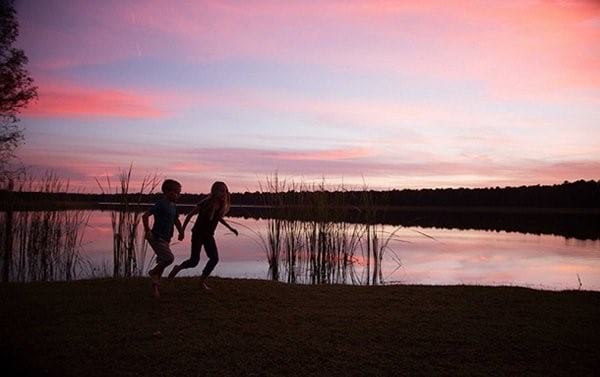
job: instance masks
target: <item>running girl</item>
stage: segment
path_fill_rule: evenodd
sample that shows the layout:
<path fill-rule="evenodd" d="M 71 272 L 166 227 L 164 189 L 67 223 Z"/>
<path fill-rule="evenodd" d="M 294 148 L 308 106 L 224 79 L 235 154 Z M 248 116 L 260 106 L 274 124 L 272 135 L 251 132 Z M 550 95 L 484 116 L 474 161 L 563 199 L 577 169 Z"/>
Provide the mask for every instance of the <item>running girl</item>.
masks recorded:
<path fill-rule="evenodd" d="M 237 236 L 238 232 L 235 228 L 231 227 L 223 218 L 228 212 L 230 208 L 230 196 L 229 191 L 225 183 L 221 182 L 216 182 L 212 185 L 210 195 L 199 203 L 186 217 L 179 235 L 179 240 L 183 240 L 185 228 L 193 216 L 198 214 L 195 224 L 192 229 L 191 255 L 190 258 L 179 265 L 174 266 L 168 277 L 173 278 L 180 271 L 184 269 L 196 267 L 199 263 L 201 247 L 203 246 L 208 257 L 208 260 L 203 270 L 200 280 L 201 287 L 207 290 L 210 289 L 205 283 L 207 278 L 213 270 L 219 261 L 218 252 L 214 236 L 214 232 L 219 222 L 221 223 Z"/>

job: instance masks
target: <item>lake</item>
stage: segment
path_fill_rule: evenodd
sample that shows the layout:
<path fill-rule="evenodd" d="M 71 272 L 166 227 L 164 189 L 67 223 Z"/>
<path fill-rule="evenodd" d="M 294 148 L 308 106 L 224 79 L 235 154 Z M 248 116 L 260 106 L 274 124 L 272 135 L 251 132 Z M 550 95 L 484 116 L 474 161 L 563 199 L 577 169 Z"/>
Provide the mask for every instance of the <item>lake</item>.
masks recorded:
<path fill-rule="evenodd" d="M 221 225 L 217 229 L 216 236 L 220 260 L 213 274 L 221 277 L 267 279 L 299 283 L 385 284 L 444 284 L 510 285 L 553 290 L 578 289 L 600 290 L 600 242 L 595 232 L 572 237 L 571 233 L 586 227 L 598 231 L 596 216 L 582 220 L 567 214 L 549 214 L 546 234 L 539 229 L 544 220 L 526 221 L 520 232 L 513 225 L 519 221 L 497 220 L 506 215 L 477 213 L 469 226 L 468 215 L 450 216 L 446 213 L 435 218 L 429 213 L 407 216 L 421 221 L 411 221 L 416 225 L 404 225 L 401 220 L 385 220 L 385 224 L 372 224 L 368 234 L 361 222 L 334 222 L 276 218 L 264 214 L 251 216 L 239 214 L 227 220 L 241 232 L 238 238 Z M 62 229 L 44 230 L 44 238 L 51 232 L 54 238 L 71 236 L 71 253 L 76 257 L 66 258 L 30 252 L 36 245 L 49 243 L 41 239 L 39 225 L 61 220 L 41 217 L 32 221 L 31 216 L 45 212 L 13 212 L 12 224 L 34 221 L 35 226 L 29 225 L 38 235 L 25 241 L 23 234 L 14 237 L 10 267 L 3 258 L 2 270 L 12 281 L 77 279 L 114 276 L 115 262 L 113 228 L 110 210 L 61 211 L 72 216 Z M 119 256 L 121 263 L 129 263 L 133 257 L 138 272 L 147 270 L 153 254 L 149 248 L 145 254 L 137 235 L 135 256 Z M 171 242 L 177 265 L 189 256 L 191 225 L 184 241 Z M 195 269 L 181 271 L 180 276 L 198 276 L 207 258 L 203 251 L 200 263 Z M 2 213 L 2 230 L 6 229 L 6 213 Z M 6 232 L 2 232 L 2 245 L 6 244 Z M 525 215 L 511 214 L 522 221 Z M 87 224 L 75 229 L 75 222 Z M 540 234 L 530 233 L 532 225 Z M 71 273 L 65 276 L 64 264 Z M 480 230 L 472 224 L 484 224 Z M 119 275 L 127 271 L 120 266 Z M 502 230 L 503 222 L 511 225 Z M 20 219 L 27 214 L 29 220 Z M 589 220 L 593 224 L 581 225 Z M 566 229 L 562 236 L 560 229 Z"/>

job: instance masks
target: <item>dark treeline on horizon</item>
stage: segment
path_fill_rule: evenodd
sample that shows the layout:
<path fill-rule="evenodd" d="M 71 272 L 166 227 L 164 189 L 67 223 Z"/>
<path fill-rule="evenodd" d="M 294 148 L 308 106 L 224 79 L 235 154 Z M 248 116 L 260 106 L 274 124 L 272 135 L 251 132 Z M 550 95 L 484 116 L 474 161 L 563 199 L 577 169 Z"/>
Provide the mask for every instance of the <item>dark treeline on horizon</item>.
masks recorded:
<path fill-rule="evenodd" d="M 360 206 L 437 207 L 511 207 L 534 208 L 600 208 L 600 181 L 581 181 L 567 182 L 555 185 L 536 185 L 532 186 L 483 188 L 408 189 L 381 191 L 372 190 L 352 191 L 289 191 L 276 193 L 257 191 L 231 194 L 231 200 L 233 205 L 277 205 L 283 203 L 290 206 L 311 204 L 319 199 L 344 206 Z M 0 198 L 3 203 L 15 200 L 26 202 L 49 201 L 76 202 L 123 202 L 123 195 L 119 194 L 50 193 L 44 192 L 8 192 L 0 189 Z M 160 197 L 160 193 L 142 195 L 129 193 L 126 198 L 129 203 L 143 202 L 147 203 L 156 201 Z M 197 194 L 183 193 L 178 201 L 182 204 L 195 204 L 207 195 Z"/>

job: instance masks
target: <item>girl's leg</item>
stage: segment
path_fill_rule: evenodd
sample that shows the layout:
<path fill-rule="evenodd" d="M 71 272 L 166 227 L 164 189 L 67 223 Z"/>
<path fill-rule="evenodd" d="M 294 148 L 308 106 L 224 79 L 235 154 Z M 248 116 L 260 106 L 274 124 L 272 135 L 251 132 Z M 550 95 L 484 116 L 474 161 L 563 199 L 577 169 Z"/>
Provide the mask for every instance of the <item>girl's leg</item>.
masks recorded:
<path fill-rule="evenodd" d="M 204 284 L 205 281 L 217 264 L 219 260 L 218 251 L 214 237 L 210 237 L 205 240 L 204 243 L 205 250 L 208 257 L 209 258 L 207 263 L 203 270 L 200 280 L 201 285 L 207 288 Z"/>
<path fill-rule="evenodd" d="M 190 258 L 179 265 L 174 266 L 168 277 L 173 279 L 177 273 L 183 269 L 192 268 L 198 265 L 200 258 L 200 253 L 203 241 L 201 237 L 196 235 L 192 234 L 191 250 L 191 254 Z"/>

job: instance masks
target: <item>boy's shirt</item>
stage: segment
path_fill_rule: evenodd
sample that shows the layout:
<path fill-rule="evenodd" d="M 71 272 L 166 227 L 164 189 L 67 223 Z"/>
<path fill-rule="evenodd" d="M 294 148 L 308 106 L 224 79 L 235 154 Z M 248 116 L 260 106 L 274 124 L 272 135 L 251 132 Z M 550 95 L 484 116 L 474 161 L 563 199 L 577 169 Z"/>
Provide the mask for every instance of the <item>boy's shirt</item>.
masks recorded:
<path fill-rule="evenodd" d="M 164 198 L 155 203 L 155 205 L 148 210 L 154 217 L 154 221 L 152 229 L 152 233 L 157 237 L 166 241 L 170 241 L 174 232 L 174 224 L 177 217 L 177 210 L 176 205 L 165 198 Z"/>

